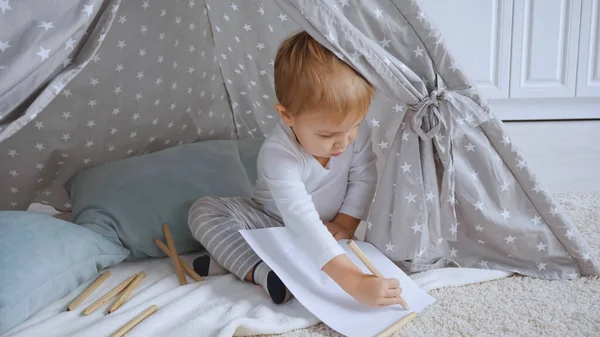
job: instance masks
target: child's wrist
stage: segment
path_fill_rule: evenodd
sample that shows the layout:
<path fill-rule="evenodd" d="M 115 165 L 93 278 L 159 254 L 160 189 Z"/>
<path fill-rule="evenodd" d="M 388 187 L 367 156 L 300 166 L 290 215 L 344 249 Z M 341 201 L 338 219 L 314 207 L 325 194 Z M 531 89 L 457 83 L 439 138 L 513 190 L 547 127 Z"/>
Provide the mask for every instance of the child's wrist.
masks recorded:
<path fill-rule="evenodd" d="M 330 276 L 344 291 L 352 293 L 358 288 L 361 278 L 365 274 L 345 255 L 339 255 L 324 265 L 322 270 Z"/>

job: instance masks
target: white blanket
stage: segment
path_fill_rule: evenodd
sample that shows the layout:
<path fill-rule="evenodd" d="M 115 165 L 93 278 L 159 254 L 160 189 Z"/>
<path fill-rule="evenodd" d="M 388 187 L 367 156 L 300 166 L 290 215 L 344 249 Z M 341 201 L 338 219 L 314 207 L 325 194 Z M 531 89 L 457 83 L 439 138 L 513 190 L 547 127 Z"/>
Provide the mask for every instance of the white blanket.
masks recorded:
<path fill-rule="evenodd" d="M 126 337 L 156 337 L 246 336 L 283 333 L 296 329 L 307 328 L 320 322 L 295 299 L 283 305 L 274 305 L 261 287 L 240 281 L 231 274 L 204 278 L 204 282 L 196 283 L 188 277 L 188 285 L 180 286 L 170 259 L 164 258 L 122 263 L 110 268 L 112 276 L 106 281 L 73 311 L 67 312 L 66 307 L 94 280 L 89 280 L 71 293 L 31 317 L 27 321 L 4 333 L 0 337 L 28 337 L 33 336 L 56 337 L 80 337 L 109 336 L 134 317 L 153 304 L 159 307 L 158 311 L 131 330 Z M 462 268 L 443 268 L 412 275 L 412 279 L 426 291 L 449 286 L 458 286 L 487 281 L 510 276 L 509 272 Z M 108 315 L 106 310 L 116 299 L 111 300 L 91 315 L 82 316 L 83 310 L 111 289 L 135 273 L 145 271 L 147 276 L 125 303 L 116 311 Z M 56 212 L 41 206 L 29 210 L 52 214 Z M 198 254 L 181 256 L 191 266 L 193 260 Z"/>
<path fill-rule="evenodd" d="M 41 336 L 50 337 L 83 336 L 109 336 L 128 321 L 151 305 L 158 304 L 159 310 L 129 332 L 126 337 L 170 336 L 184 337 L 250 335 L 283 333 L 294 329 L 305 328 L 320 322 L 295 299 L 283 305 L 274 305 L 261 287 L 240 281 L 231 274 L 206 278 L 204 282 L 196 283 L 188 277 L 188 285 L 180 286 L 170 259 L 166 258 L 122 263 L 109 269 L 112 275 L 106 282 L 73 311 L 67 313 L 66 308 L 93 280 L 88 281 L 70 294 L 32 317 L 22 324 L 5 333 L 1 337 L 20 337 Z M 485 281 L 508 276 L 506 272 L 468 269 L 440 269 L 411 276 L 426 291 L 445 286 L 454 286 Z M 114 313 L 105 313 L 115 298 L 89 316 L 81 315 L 84 309 L 115 286 L 135 273 L 145 271 L 147 276 L 125 304 Z M 191 265 L 195 255 L 181 256 Z"/>

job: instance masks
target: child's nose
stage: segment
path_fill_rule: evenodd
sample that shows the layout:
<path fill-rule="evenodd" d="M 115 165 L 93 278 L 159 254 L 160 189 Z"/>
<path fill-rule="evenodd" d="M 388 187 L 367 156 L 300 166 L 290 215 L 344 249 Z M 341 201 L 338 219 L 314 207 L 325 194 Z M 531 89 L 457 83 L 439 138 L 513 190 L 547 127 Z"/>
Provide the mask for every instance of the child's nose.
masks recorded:
<path fill-rule="evenodd" d="M 337 146 L 339 148 L 344 148 L 348 146 L 350 142 L 350 138 L 348 137 L 344 137 L 338 141 Z"/>

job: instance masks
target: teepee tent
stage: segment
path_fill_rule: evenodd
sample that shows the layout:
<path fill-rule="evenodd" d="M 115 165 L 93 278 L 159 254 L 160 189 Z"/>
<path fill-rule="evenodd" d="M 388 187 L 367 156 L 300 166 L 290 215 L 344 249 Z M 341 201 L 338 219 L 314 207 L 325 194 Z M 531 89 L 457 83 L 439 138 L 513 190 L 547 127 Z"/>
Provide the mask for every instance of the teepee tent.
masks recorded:
<path fill-rule="evenodd" d="M 372 129 L 374 149 L 378 157 L 379 181 L 367 224 L 366 239 L 407 271 L 421 271 L 446 265 L 504 270 L 541 278 L 567 278 L 600 274 L 600 264 L 570 219 L 539 182 L 486 103 L 451 54 L 442 36 L 415 0 L 334 0 L 216 1 L 212 0 L 142 1 L 97 0 L 65 1 L 59 6 L 43 1 L 4 1 L 0 1 L 0 210 L 25 209 L 33 202 L 42 202 L 67 213 L 74 205 L 63 185 L 76 173 L 85 168 L 195 142 L 265 136 L 278 119 L 271 106 L 276 103 L 273 85 L 273 61 L 279 42 L 292 33 L 303 29 L 366 77 L 378 90 L 366 120 Z"/>

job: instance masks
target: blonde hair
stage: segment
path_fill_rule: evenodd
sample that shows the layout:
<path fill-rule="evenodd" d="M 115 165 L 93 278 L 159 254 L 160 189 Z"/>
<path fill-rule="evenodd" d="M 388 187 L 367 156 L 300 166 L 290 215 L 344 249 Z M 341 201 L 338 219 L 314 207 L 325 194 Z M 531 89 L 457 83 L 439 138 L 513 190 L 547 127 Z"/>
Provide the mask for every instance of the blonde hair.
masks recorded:
<path fill-rule="evenodd" d="M 363 118 L 369 107 L 374 93 L 374 88 L 362 75 L 341 60 L 333 53 L 319 43 L 307 33 L 303 31 L 290 36 L 283 41 L 277 52 L 274 64 L 274 82 L 276 95 L 280 104 L 284 106 L 291 116 L 306 112 L 324 112 L 329 115 L 325 117 L 342 118 Z"/>

